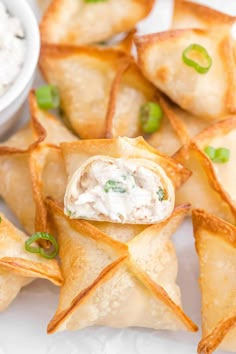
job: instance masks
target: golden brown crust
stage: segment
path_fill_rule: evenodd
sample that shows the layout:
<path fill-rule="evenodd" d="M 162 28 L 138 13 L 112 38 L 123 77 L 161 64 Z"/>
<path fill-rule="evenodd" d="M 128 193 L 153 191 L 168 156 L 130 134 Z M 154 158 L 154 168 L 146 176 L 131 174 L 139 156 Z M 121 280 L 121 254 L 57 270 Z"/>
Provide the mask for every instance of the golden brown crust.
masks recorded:
<path fill-rule="evenodd" d="M 222 200 L 227 203 L 235 221 L 235 208 L 232 203 L 230 199 L 217 179 L 211 162 L 207 156 L 199 147 L 198 141 L 200 136 L 208 135 L 211 128 L 212 127 L 208 128 L 202 133 L 194 139 L 188 144 L 184 145 L 173 157 L 182 164 L 185 165 L 185 163 L 189 158 L 190 152 L 193 151 L 196 155 L 196 156 L 203 168 L 207 176 L 209 184 L 214 191 L 217 192 Z M 216 124 L 222 124 L 221 122 Z"/>
<path fill-rule="evenodd" d="M 135 275 L 152 294 L 158 299 L 162 302 L 175 313 L 176 317 L 178 317 L 181 322 L 185 325 L 188 330 L 194 332 L 198 330 L 198 327 L 190 320 L 179 306 L 174 303 L 163 288 L 155 282 L 144 272 L 130 259 L 129 260 L 129 267 L 130 269 Z"/>
<path fill-rule="evenodd" d="M 198 346 L 198 354 L 210 354 L 214 352 L 218 347 L 224 339 L 227 334 L 232 329 L 236 326 L 236 316 L 233 316 L 220 322 L 211 333 L 211 334 L 201 340 Z"/>
<path fill-rule="evenodd" d="M 102 35 L 96 36 L 96 30 L 97 26 L 101 26 L 100 20 L 97 16 L 97 22 L 95 28 L 89 27 L 91 28 L 90 39 L 86 40 L 80 36 L 80 26 L 73 28 L 63 23 L 63 14 L 65 13 L 66 9 L 64 5 L 66 3 L 62 0 L 53 0 L 44 15 L 42 20 L 40 24 L 40 29 L 42 42 L 48 43 L 46 42 L 52 43 L 56 41 L 74 45 L 73 44 L 77 45 L 83 43 L 88 44 L 95 43 L 101 41 L 107 40 L 113 36 L 119 33 L 129 31 L 135 26 L 138 21 L 144 18 L 149 14 L 152 9 L 154 4 L 154 0 L 127 0 L 131 4 L 139 6 L 139 14 L 135 13 L 126 13 L 125 18 L 121 18 L 121 20 L 110 24 L 110 28 Z M 55 25 L 61 25 L 62 28 L 60 29 L 61 37 L 55 40 L 53 33 Z M 91 6 L 91 11 L 93 11 L 93 4 L 86 4 L 87 7 Z M 71 18 L 71 23 L 73 23 L 74 18 Z M 87 27 L 87 20 L 85 17 L 86 25 Z M 103 16 L 106 17 L 106 12 Z M 92 36 L 94 32 L 95 36 Z M 84 14 L 82 12 L 81 16 Z"/>
<path fill-rule="evenodd" d="M 47 333 L 50 334 L 55 333 L 60 325 L 74 312 L 75 312 L 77 308 L 91 296 L 96 290 L 100 286 L 108 280 L 112 278 L 112 277 L 119 269 L 127 257 L 128 256 L 123 256 L 111 264 L 106 267 L 99 275 L 95 281 L 88 287 L 79 293 L 73 300 L 70 307 L 58 314 L 53 317 L 53 318 L 48 325 L 47 329 Z"/>
<path fill-rule="evenodd" d="M 208 7 L 194 2 L 182 0 L 175 0 L 174 15 L 172 24 L 175 28 L 175 23 L 178 19 L 178 16 L 182 17 L 187 16 L 191 14 L 195 17 L 197 17 L 200 21 L 205 23 L 206 27 L 221 25 L 232 25 L 235 21 L 236 18 L 232 16 L 223 13 Z"/>
<path fill-rule="evenodd" d="M 205 228 L 203 229 L 210 231 L 214 237 L 220 237 L 226 242 L 231 244 L 231 246 L 236 247 L 236 227 L 229 223 L 217 217 L 207 213 L 203 210 L 199 209 L 194 209 L 192 214 L 193 222 L 194 233 L 196 241 L 196 246 L 198 243 L 199 233 L 201 229 Z"/>

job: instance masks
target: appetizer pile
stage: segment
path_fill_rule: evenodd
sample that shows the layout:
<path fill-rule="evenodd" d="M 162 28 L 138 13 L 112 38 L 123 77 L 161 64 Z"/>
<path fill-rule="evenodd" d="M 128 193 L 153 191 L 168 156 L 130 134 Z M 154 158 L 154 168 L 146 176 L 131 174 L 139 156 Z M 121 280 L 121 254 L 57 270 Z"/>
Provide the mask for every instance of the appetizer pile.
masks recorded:
<path fill-rule="evenodd" d="M 48 326 L 48 333 L 66 330 L 75 330 L 94 325 L 121 327 L 137 326 L 158 329 L 196 331 L 197 327 L 182 309 L 181 290 L 176 282 L 178 262 L 171 238 L 186 216 L 191 215 L 200 267 L 200 286 L 202 294 L 202 325 L 203 337 L 198 348 L 198 354 L 208 354 L 219 348 L 236 352 L 235 276 L 236 272 L 236 196 L 235 177 L 236 147 L 235 44 L 230 34 L 234 18 L 189 1 L 175 0 L 172 28 L 166 32 L 142 36 L 137 35 L 134 26 L 150 13 L 154 4 L 153 0 L 54 0 L 42 2 L 45 10 L 40 26 L 42 45 L 39 67 L 47 85 L 31 91 L 29 98 L 31 122 L 0 146 L 0 194 L 19 220 L 27 235 L 16 228 L 2 215 L 0 226 L 0 281 L 4 284 L 0 305 L 3 311 L 15 297 L 21 288 L 37 277 L 48 279 L 60 287 L 60 297 L 57 311 Z M 137 59 L 131 54 L 134 43 L 137 49 Z"/>

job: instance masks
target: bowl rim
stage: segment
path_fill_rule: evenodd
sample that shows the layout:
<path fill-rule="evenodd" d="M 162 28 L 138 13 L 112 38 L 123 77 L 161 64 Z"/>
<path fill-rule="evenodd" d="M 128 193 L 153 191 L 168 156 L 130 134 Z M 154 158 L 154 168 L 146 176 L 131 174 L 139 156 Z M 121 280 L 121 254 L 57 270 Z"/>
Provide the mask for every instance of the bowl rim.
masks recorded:
<path fill-rule="evenodd" d="M 24 12 L 24 16 L 28 19 L 27 26 L 20 16 L 14 14 L 12 15 L 18 17 L 25 29 L 26 34 L 30 32 L 30 37 L 34 39 L 27 43 L 26 41 L 26 51 L 23 68 L 19 74 L 16 79 L 9 88 L 0 98 L 0 114 L 1 124 L 8 120 L 10 118 L 8 117 L 1 119 L 1 114 L 12 104 L 13 104 L 25 89 L 32 78 L 34 73 L 37 66 L 38 61 L 40 52 L 40 35 L 39 30 L 38 23 L 35 16 L 33 11 L 30 6 L 27 0 L 14 0 L 13 2 L 18 6 L 20 6 L 22 11 Z M 3 0 L 3 2 L 8 10 L 7 0 Z"/>

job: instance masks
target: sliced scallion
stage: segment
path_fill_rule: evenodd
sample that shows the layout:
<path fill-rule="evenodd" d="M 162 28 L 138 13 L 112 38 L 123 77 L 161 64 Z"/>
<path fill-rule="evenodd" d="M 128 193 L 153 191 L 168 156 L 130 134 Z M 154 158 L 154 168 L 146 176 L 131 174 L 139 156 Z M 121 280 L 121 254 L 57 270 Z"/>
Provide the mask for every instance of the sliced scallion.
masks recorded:
<path fill-rule="evenodd" d="M 146 102 L 148 103 L 143 104 L 140 109 L 140 119 L 141 127 L 144 133 L 150 134 L 155 132 L 159 130 L 160 129 L 161 121 L 163 116 L 163 112 L 159 104 L 151 102 Z"/>
<path fill-rule="evenodd" d="M 206 154 L 210 159 L 212 161 L 216 163 L 226 163 L 229 161 L 230 157 L 230 150 L 226 148 L 222 147 L 218 148 L 215 148 L 211 146 L 208 146 L 204 148 L 204 151 Z"/>
<path fill-rule="evenodd" d="M 107 193 L 111 192 L 122 193 L 126 193 L 127 191 L 125 187 L 124 187 L 122 183 L 112 180 L 108 180 L 105 185 L 104 187 L 104 191 Z"/>
<path fill-rule="evenodd" d="M 206 49 L 202 46 L 198 44 L 191 44 L 183 51 L 182 58 L 183 62 L 187 65 L 195 69 L 198 73 L 203 74 L 207 73 L 210 69 L 212 65 L 212 59 Z"/>
<path fill-rule="evenodd" d="M 59 91 L 57 87 L 52 85 L 47 85 L 38 88 L 35 93 L 36 95 L 37 102 L 39 107 L 44 110 L 55 109 L 59 107 L 60 105 L 60 98 Z"/>
<path fill-rule="evenodd" d="M 26 251 L 33 253 L 37 253 L 41 255 L 43 257 L 49 259 L 55 258 L 57 256 L 59 248 L 58 244 L 56 240 L 53 236 L 48 233 L 44 232 L 37 232 L 28 239 L 25 243 L 25 247 Z M 43 240 L 41 239 L 49 241 L 52 245 L 53 250 L 48 251 L 43 248 L 39 246 L 31 246 L 32 244 L 33 243 L 39 240 Z"/>

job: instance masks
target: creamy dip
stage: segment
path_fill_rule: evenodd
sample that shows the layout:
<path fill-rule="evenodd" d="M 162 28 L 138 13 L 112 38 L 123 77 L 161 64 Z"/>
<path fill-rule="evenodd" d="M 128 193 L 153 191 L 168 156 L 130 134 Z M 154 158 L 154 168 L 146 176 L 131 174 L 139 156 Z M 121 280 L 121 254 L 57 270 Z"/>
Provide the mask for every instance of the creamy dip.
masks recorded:
<path fill-rule="evenodd" d="M 0 97 L 5 93 L 16 79 L 20 72 L 22 68 L 24 62 L 26 45 L 25 37 L 23 29 L 19 19 L 9 14 L 4 4 L 0 0 Z"/>
<path fill-rule="evenodd" d="M 102 220 L 124 223 L 153 223 L 167 218 L 173 210 L 174 204 L 174 190 L 172 185 L 164 170 L 154 163 L 141 159 L 114 159 L 103 157 L 92 158 L 84 167 L 77 170 L 72 177 L 67 189 L 65 197 L 65 213 L 72 218 L 79 218 L 104 221 Z"/>

